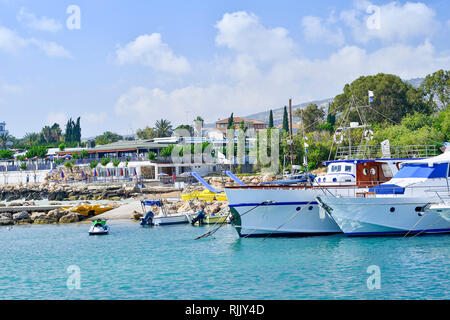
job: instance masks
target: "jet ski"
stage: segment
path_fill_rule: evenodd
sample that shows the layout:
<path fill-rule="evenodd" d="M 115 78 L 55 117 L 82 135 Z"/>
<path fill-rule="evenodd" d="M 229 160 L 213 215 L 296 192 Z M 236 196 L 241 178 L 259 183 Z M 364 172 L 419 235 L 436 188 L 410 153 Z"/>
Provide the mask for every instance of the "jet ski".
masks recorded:
<path fill-rule="evenodd" d="M 104 219 L 96 219 L 92 221 L 93 223 L 93 224 L 89 230 L 89 235 L 105 235 L 109 233 L 109 228 L 106 224 L 106 220 Z"/>

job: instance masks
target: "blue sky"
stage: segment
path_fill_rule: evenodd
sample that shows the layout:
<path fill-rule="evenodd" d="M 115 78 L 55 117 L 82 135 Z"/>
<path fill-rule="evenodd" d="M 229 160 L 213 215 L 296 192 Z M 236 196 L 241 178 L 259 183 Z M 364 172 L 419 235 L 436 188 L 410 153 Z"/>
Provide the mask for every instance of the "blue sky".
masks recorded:
<path fill-rule="evenodd" d="M 417 2 L 395 1 L 189 1 L 97 1 L 0 0 L 0 121 L 6 121 L 10 134 L 20 138 L 27 132 L 39 131 L 43 126 L 58 122 L 63 128 L 68 118 L 81 116 L 83 137 L 95 136 L 107 130 L 128 134 L 161 118 L 170 119 L 175 126 L 190 120 L 199 115 L 209 122 L 226 117 L 232 112 L 241 116 L 282 106 L 291 98 L 296 103 L 332 97 L 341 92 L 344 85 L 360 76 L 381 72 L 397 74 L 405 79 L 420 77 L 439 69 L 450 67 L 450 6 L 447 0 Z M 80 29 L 68 30 L 66 22 L 71 14 L 65 12 L 71 4 L 80 8 Z"/>

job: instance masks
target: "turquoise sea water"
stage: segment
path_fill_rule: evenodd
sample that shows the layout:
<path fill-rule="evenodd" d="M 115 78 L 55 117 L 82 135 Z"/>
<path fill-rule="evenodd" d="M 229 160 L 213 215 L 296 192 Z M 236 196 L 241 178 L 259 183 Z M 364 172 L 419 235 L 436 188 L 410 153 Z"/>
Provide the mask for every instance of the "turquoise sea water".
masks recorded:
<path fill-rule="evenodd" d="M 231 225 L 227 225 L 214 234 L 215 238 L 193 240 L 197 236 L 203 234 L 210 227 L 195 227 L 185 225 L 144 228 L 133 222 L 110 222 L 111 230 L 109 236 L 88 236 L 89 224 L 16 226 L 9 231 L 4 227 L 0 227 L 0 299 L 450 299 L 450 235 L 404 238 L 398 237 L 348 238 L 339 235 L 323 237 L 293 238 L 250 238 L 240 239 Z M 366 283 L 368 277 L 367 268 L 373 264 L 380 268 L 381 289 L 369 290 Z M 67 270 L 72 264 L 80 268 L 80 289 L 70 290 L 67 286 L 67 279 L 74 275 Z"/>

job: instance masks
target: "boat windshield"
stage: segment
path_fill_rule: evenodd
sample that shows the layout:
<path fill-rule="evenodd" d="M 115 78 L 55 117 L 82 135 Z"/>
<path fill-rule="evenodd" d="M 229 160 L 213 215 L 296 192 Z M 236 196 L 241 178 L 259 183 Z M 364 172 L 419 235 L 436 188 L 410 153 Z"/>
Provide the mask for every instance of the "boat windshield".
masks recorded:
<path fill-rule="evenodd" d="M 448 163 L 442 163 L 438 164 L 434 164 L 433 167 L 429 167 L 428 164 L 406 164 L 395 174 L 393 178 L 443 178 L 447 177 L 448 169 Z"/>

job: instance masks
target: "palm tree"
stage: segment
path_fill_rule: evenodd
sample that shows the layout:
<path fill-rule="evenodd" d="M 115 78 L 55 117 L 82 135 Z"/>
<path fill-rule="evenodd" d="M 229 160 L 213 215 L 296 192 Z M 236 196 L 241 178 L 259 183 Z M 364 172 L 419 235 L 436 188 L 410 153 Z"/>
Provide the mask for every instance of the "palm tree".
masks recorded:
<path fill-rule="evenodd" d="M 157 137 L 168 137 L 172 135 L 172 126 L 170 122 L 170 121 L 162 119 L 161 120 L 157 120 L 155 124 L 155 129 L 157 133 Z"/>
<path fill-rule="evenodd" d="M 23 138 L 26 144 L 30 146 L 31 146 L 36 142 L 38 141 L 40 137 L 38 133 L 26 133 L 24 138 Z"/>
<path fill-rule="evenodd" d="M 0 135 L 0 141 L 2 148 L 2 149 L 6 149 L 6 144 L 10 141 L 8 140 L 12 137 L 7 133 L 3 133 L 1 134 Z"/>

